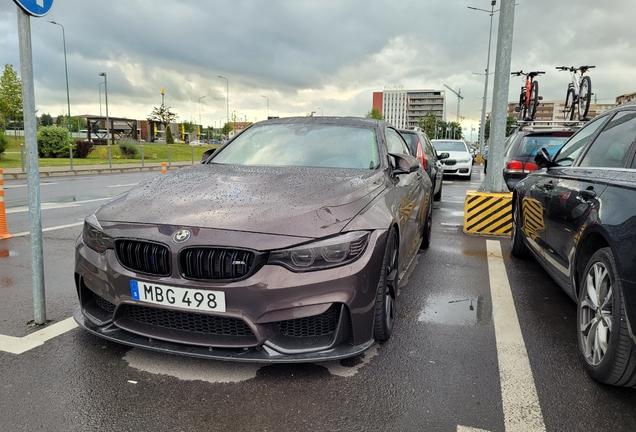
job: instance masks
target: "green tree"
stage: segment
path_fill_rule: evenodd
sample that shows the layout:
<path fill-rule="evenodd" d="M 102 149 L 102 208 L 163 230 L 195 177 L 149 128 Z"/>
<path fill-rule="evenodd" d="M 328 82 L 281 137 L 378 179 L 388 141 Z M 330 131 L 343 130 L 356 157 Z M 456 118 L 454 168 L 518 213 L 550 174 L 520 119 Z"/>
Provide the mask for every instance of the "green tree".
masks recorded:
<path fill-rule="evenodd" d="M 53 124 L 53 119 L 51 115 L 49 114 L 42 114 L 40 121 L 42 126 L 52 126 Z"/>
<path fill-rule="evenodd" d="M 365 117 L 368 118 L 380 120 L 382 120 L 384 119 L 382 114 L 380 110 L 378 108 L 374 108 L 366 114 Z"/>
<path fill-rule="evenodd" d="M 2 117 L 5 129 L 7 128 L 9 121 L 13 121 L 14 131 L 17 130 L 17 122 L 22 123 L 23 119 L 22 90 L 21 81 L 16 72 L 10 64 L 6 64 L 4 71 L 0 79 L 0 117 Z M 17 131 L 14 138 L 17 139 Z"/>
<path fill-rule="evenodd" d="M 166 131 L 166 143 L 168 144 L 175 143 L 170 130 L 169 132 L 169 124 L 175 122 L 178 118 L 178 114 L 170 112 L 170 107 L 166 107 L 163 103 L 160 107 L 153 107 L 151 114 L 146 118 L 150 121 L 157 122 L 163 124 Z M 168 133 L 171 139 L 171 142 L 168 141 Z"/>
<path fill-rule="evenodd" d="M 506 137 L 509 136 L 513 125 L 516 123 L 516 119 L 512 116 L 508 116 L 507 118 L 506 125 Z M 484 139 L 487 143 L 489 141 L 491 120 L 489 118 L 486 122 L 486 124 L 484 132 Z"/>
<path fill-rule="evenodd" d="M 87 123 L 85 119 L 77 116 L 73 117 L 72 115 L 70 122 L 71 128 L 70 128 L 72 132 L 80 132 L 78 131 L 87 128 Z M 59 115 L 56 119 L 56 125 L 66 128 L 69 126 L 68 115 Z M 44 127 L 44 122 L 43 125 Z"/>
<path fill-rule="evenodd" d="M 5 152 L 8 145 L 7 139 L 6 138 L 2 129 L 0 129 L 0 159 L 1 159 L 4 152 Z"/>
<path fill-rule="evenodd" d="M 166 144 L 174 144 L 174 139 L 171 128 L 170 129 L 169 124 L 166 128 Z"/>
<path fill-rule="evenodd" d="M 196 139 L 192 137 L 192 134 L 197 131 L 197 126 L 194 122 L 190 121 L 185 121 L 180 125 L 182 125 L 184 133 L 189 134 L 191 140 Z"/>
<path fill-rule="evenodd" d="M 419 118 L 418 125 L 430 139 L 434 139 L 435 135 L 435 128 L 438 123 L 437 119 L 434 113 L 430 109 L 425 116 Z"/>
<path fill-rule="evenodd" d="M 230 132 L 232 129 L 232 127 L 229 122 L 225 124 L 221 130 L 221 132 L 222 134 L 227 136 Z"/>

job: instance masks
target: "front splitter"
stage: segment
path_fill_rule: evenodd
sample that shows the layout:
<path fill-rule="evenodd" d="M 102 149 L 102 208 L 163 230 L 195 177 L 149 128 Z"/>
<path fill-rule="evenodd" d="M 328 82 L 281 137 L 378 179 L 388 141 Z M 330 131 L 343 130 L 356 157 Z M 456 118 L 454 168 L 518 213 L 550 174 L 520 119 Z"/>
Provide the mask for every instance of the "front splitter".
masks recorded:
<path fill-rule="evenodd" d="M 86 320 L 80 306 L 74 310 L 73 316 L 78 325 L 96 336 L 118 343 L 138 348 L 165 353 L 181 355 L 198 358 L 205 358 L 224 361 L 259 363 L 300 363 L 317 362 L 337 360 L 354 356 L 362 353 L 374 343 L 374 339 L 355 346 L 344 344 L 325 351 L 302 354 L 295 354 L 291 355 L 279 353 L 271 348 L 265 346 L 257 348 L 234 349 L 206 347 L 168 342 L 137 335 L 118 328 L 113 325 L 99 327 Z"/>

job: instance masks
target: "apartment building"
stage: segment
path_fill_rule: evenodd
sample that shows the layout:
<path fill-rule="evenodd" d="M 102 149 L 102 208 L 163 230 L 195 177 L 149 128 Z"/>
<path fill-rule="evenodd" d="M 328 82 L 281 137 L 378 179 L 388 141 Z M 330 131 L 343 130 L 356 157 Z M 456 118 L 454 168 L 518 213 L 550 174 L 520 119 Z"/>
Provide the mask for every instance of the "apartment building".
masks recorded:
<path fill-rule="evenodd" d="M 430 89 L 420 90 L 407 90 L 401 85 L 385 86 L 384 92 L 373 92 L 373 108 L 379 109 L 386 121 L 394 126 L 398 128 L 412 128 L 418 125 L 419 119 L 427 115 L 430 111 L 440 120 L 446 120 L 446 109 L 445 90 L 439 90 Z"/>

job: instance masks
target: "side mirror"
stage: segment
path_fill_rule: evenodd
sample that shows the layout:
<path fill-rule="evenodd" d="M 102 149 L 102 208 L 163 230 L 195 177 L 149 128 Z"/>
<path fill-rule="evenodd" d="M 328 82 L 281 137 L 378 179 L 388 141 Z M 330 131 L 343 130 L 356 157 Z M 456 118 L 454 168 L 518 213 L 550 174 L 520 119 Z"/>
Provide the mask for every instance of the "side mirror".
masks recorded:
<path fill-rule="evenodd" d="M 392 172 L 393 175 L 408 174 L 417 171 L 421 166 L 420 162 L 414 157 L 409 155 L 401 154 L 389 153 L 390 156 L 394 158 L 396 162 L 396 166 Z"/>
<path fill-rule="evenodd" d="M 215 149 L 210 149 L 206 151 L 202 154 L 202 155 L 200 163 L 202 164 L 206 163 L 207 159 L 217 150 Z"/>
<path fill-rule="evenodd" d="M 447 152 L 442 152 L 437 154 L 438 159 L 446 159 L 450 157 L 450 154 Z"/>
<path fill-rule="evenodd" d="M 541 168 L 545 168 L 549 167 L 554 166 L 552 159 L 548 152 L 545 148 L 540 148 L 537 152 L 535 156 L 534 161 L 540 169 Z"/>

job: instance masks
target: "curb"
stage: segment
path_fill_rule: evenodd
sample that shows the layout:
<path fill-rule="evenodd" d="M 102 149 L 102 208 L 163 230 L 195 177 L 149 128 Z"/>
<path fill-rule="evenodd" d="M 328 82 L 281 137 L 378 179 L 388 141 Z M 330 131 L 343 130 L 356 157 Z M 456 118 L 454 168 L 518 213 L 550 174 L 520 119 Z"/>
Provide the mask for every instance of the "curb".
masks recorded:
<path fill-rule="evenodd" d="M 78 166 L 71 170 L 70 167 L 39 167 L 39 178 L 67 176 L 76 176 L 102 174 L 120 173 L 129 172 L 156 171 L 162 172 L 162 168 L 161 164 L 140 166 L 142 165 L 113 165 L 112 168 L 99 165 L 88 165 Z M 4 169 L 4 175 L 5 179 L 27 179 L 27 172 L 23 172 L 19 169 Z M 167 170 L 174 170 L 193 165 L 189 162 L 178 162 L 167 166 Z"/>
<path fill-rule="evenodd" d="M 467 191 L 464 208 L 464 217 L 463 232 L 467 234 L 510 236 L 512 229 L 512 217 L 511 213 L 512 193 L 499 193 L 489 192 Z"/>

